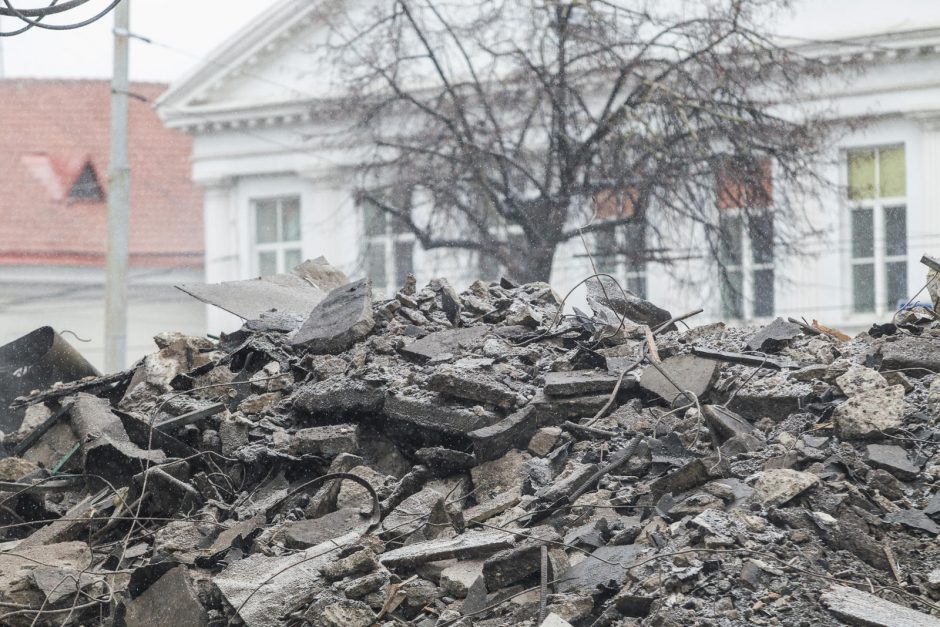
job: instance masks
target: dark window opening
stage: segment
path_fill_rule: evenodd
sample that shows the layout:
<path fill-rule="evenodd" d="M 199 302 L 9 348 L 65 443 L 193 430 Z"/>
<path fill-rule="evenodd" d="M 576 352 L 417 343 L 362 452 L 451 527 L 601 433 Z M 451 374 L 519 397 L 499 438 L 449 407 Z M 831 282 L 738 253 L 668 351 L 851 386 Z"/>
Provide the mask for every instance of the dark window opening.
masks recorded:
<path fill-rule="evenodd" d="M 70 190 L 68 197 L 73 200 L 81 200 L 100 201 L 104 199 L 104 194 L 95 171 L 91 163 L 87 162 Z"/>

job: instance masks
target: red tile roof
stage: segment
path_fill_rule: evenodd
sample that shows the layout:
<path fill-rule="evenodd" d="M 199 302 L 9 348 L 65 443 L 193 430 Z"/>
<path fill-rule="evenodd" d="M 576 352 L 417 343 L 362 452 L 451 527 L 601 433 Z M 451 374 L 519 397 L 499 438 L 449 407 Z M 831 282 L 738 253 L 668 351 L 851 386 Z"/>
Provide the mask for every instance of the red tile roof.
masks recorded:
<path fill-rule="evenodd" d="M 106 246 L 107 200 L 69 198 L 70 191 L 86 166 L 90 162 L 102 191 L 107 194 L 110 123 L 110 82 L 103 80 L 16 80 L 0 80 L 0 265 L 67 265 L 104 266 Z M 199 267 L 203 262 L 202 191 L 191 182 L 191 139 L 181 132 L 164 127 L 150 103 L 130 99 L 131 224 L 130 249 L 132 266 L 165 267 Z M 153 102 L 166 87 L 160 84 L 134 83 L 130 90 Z"/>

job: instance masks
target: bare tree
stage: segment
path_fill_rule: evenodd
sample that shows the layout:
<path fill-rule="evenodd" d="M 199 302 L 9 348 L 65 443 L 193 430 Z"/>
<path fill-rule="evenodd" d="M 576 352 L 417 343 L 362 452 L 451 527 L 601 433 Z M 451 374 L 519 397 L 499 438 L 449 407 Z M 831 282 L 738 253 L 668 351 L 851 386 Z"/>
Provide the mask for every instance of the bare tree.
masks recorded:
<path fill-rule="evenodd" d="M 801 195 L 818 183 L 816 164 L 827 129 L 822 121 L 799 111 L 788 99 L 823 68 L 774 42 L 760 27 L 786 0 L 716 0 L 698 3 L 647 2 L 627 0 L 478 0 L 474 2 L 435 0 L 394 0 L 367 10 L 330 18 L 331 34 L 325 49 L 340 68 L 359 142 L 371 147 L 362 170 L 362 197 L 400 221 L 426 249 L 450 247 L 472 250 L 500 262 L 517 280 L 548 280 L 558 245 L 586 233 L 585 239 L 640 223 L 645 229 L 643 245 L 624 237 L 611 253 L 635 260 L 671 261 L 675 250 L 689 250 L 687 225 L 696 225 L 700 249 L 715 260 L 721 257 L 720 209 L 733 205 L 750 225 L 752 215 L 780 215 L 768 236 L 775 247 L 792 250 L 809 227 L 799 209 Z M 417 191 L 421 203 L 397 202 L 378 182 Z M 686 15 L 662 7 L 694 6 Z"/>

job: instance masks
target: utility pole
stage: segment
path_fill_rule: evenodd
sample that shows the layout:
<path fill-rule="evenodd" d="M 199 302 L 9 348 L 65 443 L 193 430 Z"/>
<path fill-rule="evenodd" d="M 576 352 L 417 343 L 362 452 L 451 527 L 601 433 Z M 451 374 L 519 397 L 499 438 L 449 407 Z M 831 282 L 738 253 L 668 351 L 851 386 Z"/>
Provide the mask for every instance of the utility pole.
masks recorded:
<path fill-rule="evenodd" d="M 109 185 L 108 194 L 108 235 L 106 280 L 105 355 L 105 368 L 107 372 L 117 372 L 125 367 L 127 336 L 127 285 L 129 246 L 130 188 L 130 170 L 128 152 L 129 41 L 129 0 L 122 0 L 114 10 L 114 53 L 111 104 Z"/>

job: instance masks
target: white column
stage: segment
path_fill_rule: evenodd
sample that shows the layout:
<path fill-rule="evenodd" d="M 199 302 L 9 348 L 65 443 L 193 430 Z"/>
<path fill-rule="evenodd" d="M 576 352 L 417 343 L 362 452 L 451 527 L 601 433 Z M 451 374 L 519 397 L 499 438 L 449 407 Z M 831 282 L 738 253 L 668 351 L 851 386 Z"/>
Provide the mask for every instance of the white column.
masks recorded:
<path fill-rule="evenodd" d="M 204 190 L 204 248 L 205 282 L 214 283 L 239 279 L 240 252 L 239 247 L 239 223 L 233 181 L 230 177 L 202 183 Z M 207 305 L 207 324 L 209 333 L 216 334 L 222 331 L 232 331 L 238 329 L 242 323 L 241 319 L 214 306 Z"/>

